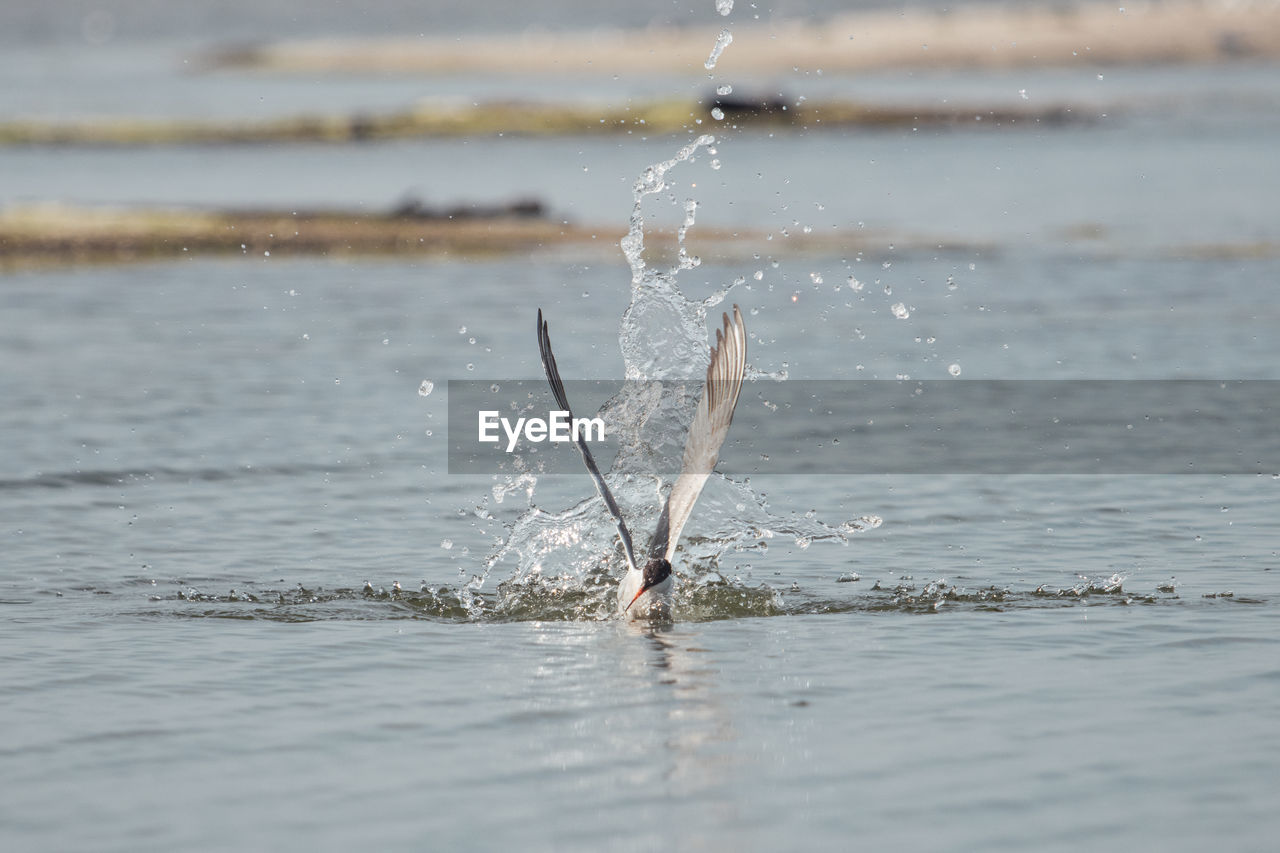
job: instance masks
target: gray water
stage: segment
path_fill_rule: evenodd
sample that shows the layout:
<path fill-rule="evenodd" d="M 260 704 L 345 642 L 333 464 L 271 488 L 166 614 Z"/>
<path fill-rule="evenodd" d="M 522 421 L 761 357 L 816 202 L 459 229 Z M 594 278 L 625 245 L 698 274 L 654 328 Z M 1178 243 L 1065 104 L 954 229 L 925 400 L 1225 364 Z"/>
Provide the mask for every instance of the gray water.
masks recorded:
<path fill-rule="evenodd" d="M 926 848 L 1127 846 L 1156 839 L 1167 849 L 1265 849 L 1273 832 L 1276 698 L 1277 484 L 1272 477 L 801 477 L 752 480 L 778 514 L 813 512 L 831 522 L 876 513 L 885 523 L 842 546 L 780 539 L 695 571 L 706 579 L 700 620 L 650 628 L 577 620 L 558 599 L 531 595 L 517 611 L 471 614 L 458 597 L 526 501 L 520 490 L 494 504 L 488 478 L 446 476 L 442 392 L 418 396 L 420 380 L 492 371 L 537 376 L 529 308 L 540 303 L 559 318 L 558 360 L 586 372 L 620 362 L 613 333 L 625 283 L 583 299 L 583 282 L 620 277 L 570 262 L 319 262 L 248 259 L 9 274 L 4 283 L 4 468 L 2 478 L 5 833 L 13 849 L 418 846 L 647 849 L 911 844 Z M 1083 375 L 1171 374 L 1210 363 L 1212 375 L 1267 375 L 1270 318 L 1249 319 L 1257 281 L 1275 272 L 1274 260 L 1249 263 L 1179 312 L 1125 309 L 1100 331 L 1127 346 L 1096 346 L 1100 308 L 1142 276 L 1211 278 L 1217 263 L 1156 265 L 993 259 L 974 283 L 999 313 L 956 309 L 937 321 L 957 362 L 979 376 L 999 373 L 1006 341 L 1036 353 L 1025 369 L 1052 375 L 1059 354 Z M 762 288 L 737 297 L 761 308 L 748 327 L 776 343 L 753 350 L 755 366 L 816 373 L 835 350 L 885 369 L 929 369 L 909 321 L 868 313 L 864 342 L 819 321 L 803 335 L 788 326 L 783 299 Z M 590 494 L 583 476 L 539 480 L 532 502 L 556 512 Z M 490 604 L 510 567 L 500 563 L 477 593 Z M 1061 286 L 997 298 L 1034 274 Z M 693 537 L 726 509 L 709 505 L 693 516 Z M 1128 356 L 1153 341 L 1165 371 Z M 708 264 L 700 271 L 718 281 L 734 271 Z"/>
<path fill-rule="evenodd" d="M 545 577 L 521 586 L 512 530 L 531 513 L 608 555 L 615 537 L 584 475 L 518 481 L 447 474 L 446 380 L 541 377 L 532 316 L 546 311 L 565 378 L 621 379 L 620 319 L 630 300 L 630 274 L 616 242 L 626 228 L 635 176 L 689 140 L 626 137 L 216 149 L 0 149 L 0 201 L 385 206 L 406 190 L 476 201 L 538 193 L 565 217 L 602 226 L 600 247 L 500 259 L 243 257 L 0 272 L 0 844 L 6 849 L 748 849 L 1271 849 L 1276 833 L 1280 481 L 1273 476 L 751 475 L 720 469 L 761 501 L 772 534 L 719 547 L 718 533 L 740 513 L 728 480 L 714 480 L 691 521 L 676 622 L 624 625 L 587 606 L 609 577 L 556 571 L 575 543 L 540 551 Z M 1269 65 L 1216 70 L 1163 70 L 943 76 L 887 75 L 863 84 L 890 99 L 1043 90 L 1084 102 L 1109 86 L 1133 107 L 1084 124 L 1006 132 L 966 129 L 834 134 L 723 134 L 716 154 L 676 168 L 673 218 L 696 195 L 699 226 L 747 226 L 762 233 L 679 275 L 681 290 L 697 300 L 727 288 L 744 310 L 752 368 L 797 379 L 974 379 L 1280 379 L 1277 124 Z M 196 82 L 220 114 L 247 114 L 252 80 Z M 787 236 L 834 226 L 862 235 L 857 246 L 807 249 Z M 843 545 L 786 532 L 876 517 Z M 792 436 L 796 424 L 776 413 L 737 422 Z"/>

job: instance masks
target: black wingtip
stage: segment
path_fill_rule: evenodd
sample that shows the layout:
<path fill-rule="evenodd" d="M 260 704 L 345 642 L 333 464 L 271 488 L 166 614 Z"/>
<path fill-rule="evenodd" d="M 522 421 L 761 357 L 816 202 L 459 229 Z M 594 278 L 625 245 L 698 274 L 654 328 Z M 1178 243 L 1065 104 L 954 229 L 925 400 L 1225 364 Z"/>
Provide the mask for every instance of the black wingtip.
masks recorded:
<path fill-rule="evenodd" d="M 542 310 L 539 308 L 537 313 L 536 330 L 536 335 L 538 340 L 540 353 L 545 367 L 547 362 L 549 347 L 549 340 L 548 323 L 544 320 Z"/>

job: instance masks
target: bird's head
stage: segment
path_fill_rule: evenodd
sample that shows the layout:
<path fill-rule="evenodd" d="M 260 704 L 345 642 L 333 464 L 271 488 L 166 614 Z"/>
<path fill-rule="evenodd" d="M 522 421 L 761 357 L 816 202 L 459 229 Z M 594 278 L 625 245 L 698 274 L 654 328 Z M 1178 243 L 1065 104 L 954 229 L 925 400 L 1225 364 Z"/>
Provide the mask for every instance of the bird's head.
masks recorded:
<path fill-rule="evenodd" d="M 643 570 L 643 577 L 640 588 L 624 610 L 625 613 L 644 593 L 668 580 L 672 574 L 671 562 L 659 556 L 648 560 Z"/>

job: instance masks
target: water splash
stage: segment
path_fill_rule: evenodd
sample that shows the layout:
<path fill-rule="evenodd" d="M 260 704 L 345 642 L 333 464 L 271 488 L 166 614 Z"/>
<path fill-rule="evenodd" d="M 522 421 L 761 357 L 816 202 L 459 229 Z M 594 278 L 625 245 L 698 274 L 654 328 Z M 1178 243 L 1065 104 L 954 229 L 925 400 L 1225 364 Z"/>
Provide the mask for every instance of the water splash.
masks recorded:
<path fill-rule="evenodd" d="M 503 581 L 495 592 L 482 592 L 470 584 L 458 590 L 423 582 L 418 590 L 402 588 L 400 584 L 329 588 L 299 585 L 283 589 L 253 585 L 223 593 L 185 586 L 150 596 L 143 614 L 151 618 L 218 618 L 290 622 L 421 619 L 450 622 L 579 621 L 612 618 L 614 581 L 598 567 L 585 578 L 567 576 Z M 894 582 L 875 581 L 869 588 L 856 574 L 834 577 L 839 591 L 809 592 L 794 586 L 782 588 L 727 581 L 714 570 L 697 574 L 680 569 L 673 615 L 679 621 L 709 621 L 734 618 L 867 612 L 925 616 L 953 612 L 998 613 L 1045 609 L 1143 606 L 1204 608 L 1265 605 L 1268 599 L 1226 592 L 1184 597 L 1161 585 L 1150 591 L 1130 592 L 1110 578 L 1088 579 L 1067 587 L 1044 585 L 1030 589 L 991 585 L 967 589 L 940 578 L 918 584 L 909 578 Z M 99 591 L 90 588 L 76 592 L 90 596 Z"/>
<path fill-rule="evenodd" d="M 633 185 L 633 207 L 629 220 L 628 233 L 621 239 L 621 247 L 631 269 L 633 286 L 639 284 L 645 277 L 646 264 L 643 258 L 644 242 L 644 223 L 643 206 L 646 198 L 663 192 L 669 189 L 667 174 L 679 165 L 691 161 L 701 148 L 714 145 L 716 140 L 713 135 L 703 134 L 684 146 L 672 158 L 647 166 Z M 684 236 L 693 223 L 693 211 L 686 208 L 686 220 L 679 236 L 680 247 L 683 251 Z"/>
<path fill-rule="evenodd" d="M 619 243 L 631 272 L 631 300 L 620 321 L 619 340 L 627 383 L 599 412 L 620 447 L 606 478 L 640 551 L 644 551 L 672 483 L 656 475 L 656 459 L 680 458 L 709 360 L 708 313 L 745 282 L 744 276 L 697 299 L 685 294 L 678 283 L 681 274 L 698 267 L 701 260 L 689 251 L 688 236 L 697 223 L 697 198 L 676 199 L 672 171 L 689 168 L 704 149 L 716 156 L 715 136 L 703 133 L 684 145 L 670 158 L 647 166 L 635 180 L 628 231 Z M 526 471 L 493 488 L 492 501 L 499 504 L 510 493 L 523 491 L 529 503 L 485 562 L 484 571 L 457 594 L 465 611 L 500 618 L 553 618 L 598 619 L 612 617 L 617 582 L 627 565 L 610 515 L 602 499 L 585 486 L 583 501 L 561 512 L 549 511 L 534 504 L 535 476 Z M 677 588 L 674 613 L 680 619 L 722 618 L 735 615 L 770 615 L 783 612 L 782 594 L 767 585 L 752 587 L 723 579 L 720 563 L 747 553 L 767 551 L 771 539 L 790 540 L 803 549 L 819 541 L 847 542 L 851 536 L 880 524 L 878 517 L 864 517 L 830 527 L 812 514 L 776 514 L 748 483 L 714 473 L 706 484 L 676 558 Z M 646 257 L 646 205 L 669 201 L 682 205 L 683 217 L 674 235 L 674 251 L 656 255 L 671 259 L 663 264 Z M 747 382 L 785 380 L 783 371 L 767 374 L 748 364 Z M 487 576 L 497 570 L 511 571 L 492 594 L 480 592 Z M 706 64 L 711 69 L 733 36 L 722 30 Z M 721 1 L 716 8 L 726 14 L 733 4 Z"/>
<path fill-rule="evenodd" d="M 710 355 L 705 332 L 707 309 L 722 300 L 727 290 L 703 300 L 689 300 L 676 285 L 679 272 L 697 267 L 701 260 L 688 253 L 687 237 L 696 220 L 697 201 L 686 199 L 683 220 L 676 234 L 676 258 L 673 266 L 665 270 L 651 270 L 645 259 L 645 201 L 669 190 L 668 174 L 679 165 L 692 161 L 700 149 L 714 145 L 715 137 L 705 133 L 683 147 L 672 158 L 646 167 L 633 186 L 633 204 L 628 231 L 621 241 L 621 248 L 631 271 L 632 299 L 623 317 L 620 338 L 626 379 L 634 381 L 689 378 L 689 365 L 706 362 Z"/>
<path fill-rule="evenodd" d="M 708 71 L 714 69 L 724 51 L 733 40 L 733 36 L 729 29 L 725 28 L 719 34 L 707 60 L 705 61 L 704 66 Z"/>
<path fill-rule="evenodd" d="M 620 245 L 631 271 L 631 300 L 620 322 L 619 337 L 627 381 L 599 412 L 620 447 L 606 478 L 640 549 L 644 549 L 672 484 L 655 474 L 657 458 L 680 458 L 709 359 L 708 313 L 746 280 L 742 277 L 700 298 L 690 298 L 680 287 L 680 275 L 698 266 L 700 260 L 688 251 L 687 238 L 697 222 L 698 200 L 688 197 L 682 203 L 683 218 L 674 235 L 675 251 L 669 266 L 646 261 L 646 205 L 671 197 L 673 170 L 694 163 L 699 152 L 715 143 L 713 135 L 702 135 L 681 148 L 672 158 L 647 166 L 635 182 L 629 230 Z M 583 501 L 563 511 L 550 511 L 533 503 L 536 478 L 526 471 L 493 488 L 492 501 L 499 504 L 509 494 L 523 491 L 529 503 L 486 562 L 484 572 L 457 594 L 461 606 L 487 619 L 601 619 L 613 616 L 615 589 L 627 566 L 610 515 L 602 500 L 585 487 Z M 749 483 L 714 473 L 705 487 L 678 553 L 675 569 L 678 579 L 674 613 L 677 619 L 707 619 L 746 615 L 772 615 L 784 612 L 782 593 L 765 584 L 749 586 L 721 575 L 722 563 L 741 561 L 742 555 L 767 552 L 771 541 L 790 541 L 803 549 L 818 541 L 847 542 L 852 536 L 881 524 L 879 517 L 862 517 L 831 527 L 813 516 L 776 513 Z M 784 380 L 786 370 L 768 374 L 748 365 L 747 382 Z M 493 593 L 481 594 L 485 576 L 511 570 Z"/>

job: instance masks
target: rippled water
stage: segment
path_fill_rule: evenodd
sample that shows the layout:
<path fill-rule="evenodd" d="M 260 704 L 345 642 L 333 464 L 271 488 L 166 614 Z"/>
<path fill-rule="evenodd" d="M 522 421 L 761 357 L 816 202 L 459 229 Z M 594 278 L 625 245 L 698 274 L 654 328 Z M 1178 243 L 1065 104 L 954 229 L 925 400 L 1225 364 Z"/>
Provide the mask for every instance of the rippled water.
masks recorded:
<path fill-rule="evenodd" d="M 6 738 L 5 831 L 18 847 L 345 846 L 707 847 L 861 843 L 950 847 L 1124 845 L 1155 837 L 1167 848 L 1197 849 L 1213 841 L 1262 850 L 1276 828 L 1270 779 L 1280 746 L 1265 710 L 1277 702 L 1277 483 L 1271 477 L 805 477 L 752 479 L 774 512 L 835 522 L 874 513 L 886 522 L 843 545 L 781 538 L 708 564 L 687 565 L 676 624 L 644 630 L 598 619 L 612 580 L 576 574 L 513 590 L 514 564 L 500 561 L 480 588 L 466 590 L 530 498 L 520 486 L 494 499 L 491 479 L 445 476 L 443 390 L 419 396 L 422 379 L 487 373 L 538 376 L 529 310 L 539 304 L 559 313 L 558 359 L 579 375 L 620 375 L 616 328 L 626 297 L 626 270 L 585 269 L 579 262 L 315 262 L 251 259 L 8 274 L 4 282 L 4 463 L 0 486 L 5 545 L 0 600 Z M 824 288 L 801 291 L 828 304 L 827 319 L 788 320 L 791 288 L 743 290 L 756 367 L 818 376 L 836 350 L 880 373 L 897 368 L 941 374 L 953 360 L 978 377 L 1006 369 L 1004 342 L 1030 355 L 1023 369 L 1101 375 L 1213 373 L 1266 376 L 1273 341 L 1253 283 L 1275 273 L 1273 260 L 1244 262 L 1215 289 L 1197 288 L 1219 265 L 987 258 L 958 305 L 932 270 L 957 258 L 895 260 L 904 282 L 921 276 L 938 285 L 905 322 Z M 555 515 L 591 494 L 585 476 L 543 477 L 531 500 Z M 1115 296 L 1151 276 L 1189 295 L 1175 310 L 1144 310 Z M 724 512 L 711 489 L 689 526 L 694 549 Z M 574 521 L 607 554 L 614 536 L 601 509 Z M 948 354 L 934 360 L 912 323 L 935 325 Z M 840 259 L 809 258 L 787 269 L 796 280 Z M 731 281 L 738 268 L 707 263 L 698 274 Z M 1132 364 L 1129 348 L 1164 357 Z M 1023 290 L 1030 277 L 1059 285 Z"/>

